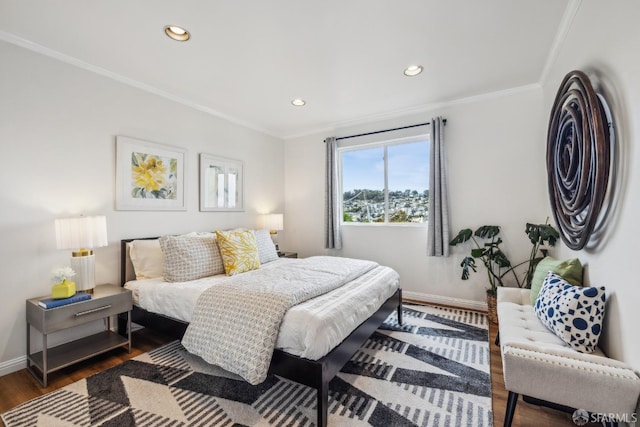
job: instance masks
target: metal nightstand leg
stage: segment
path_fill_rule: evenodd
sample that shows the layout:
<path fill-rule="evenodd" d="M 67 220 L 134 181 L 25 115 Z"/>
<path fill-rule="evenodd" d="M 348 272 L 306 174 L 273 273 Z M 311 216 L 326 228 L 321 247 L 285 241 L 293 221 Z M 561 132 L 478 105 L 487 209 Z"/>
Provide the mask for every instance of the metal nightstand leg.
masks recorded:
<path fill-rule="evenodd" d="M 43 343 L 42 342 L 43 348 L 43 371 L 42 373 L 43 379 L 42 383 L 44 387 L 47 387 L 47 377 L 48 367 L 47 356 L 48 358 L 47 351 L 47 334 L 43 333 L 42 335 Z"/>
<path fill-rule="evenodd" d="M 131 353 L 132 347 L 131 332 L 131 311 L 128 311 L 127 314 L 127 327 L 128 347 L 128 353 Z"/>
<path fill-rule="evenodd" d="M 34 377 L 43 387 L 47 387 L 47 376 L 46 345 L 47 341 L 45 333 L 43 335 L 43 343 L 44 347 L 43 356 L 43 366 L 42 370 L 41 375 L 34 369 L 35 364 L 31 360 L 31 325 L 27 322 L 27 369 Z"/>

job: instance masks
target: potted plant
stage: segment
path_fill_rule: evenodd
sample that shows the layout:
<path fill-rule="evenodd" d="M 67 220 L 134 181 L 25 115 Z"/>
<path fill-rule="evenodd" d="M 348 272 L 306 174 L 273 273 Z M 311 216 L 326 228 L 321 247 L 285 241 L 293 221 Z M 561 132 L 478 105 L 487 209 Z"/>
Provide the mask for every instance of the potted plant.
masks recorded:
<path fill-rule="evenodd" d="M 460 231 L 448 244 L 454 246 L 471 240 L 473 244 L 470 255 L 464 258 L 461 263 L 462 271 L 461 280 L 468 280 L 471 271 L 477 272 L 476 260 L 480 260 L 486 269 L 489 286 L 487 290 L 487 300 L 489 308 L 489 320 L 497 324 L 496 300 L 497 286 L 504 286 L 504 279 L 507 274 L 511 274 L 519 287 L 529 287 L 537 264 L 545 255 L 545 251 L 541 251 L 540 245 L 547 244 L 553 246 L 559 237 L 558 233 L 547 221 L 543 224 L 526 224 L 525 232 L 532 244 L 530 255 L 528 259 L 517 264 L 513 265 L 499 246 L 504 242 L 499 235 L 501 227 L 494 225 L 483 225 L 474 232 L 467 228 Z M 528 263 L 527 269 L 522 277 L 517 276 L 516 268 Z M 540 251 L 543 256 L 538 256 Z"/>

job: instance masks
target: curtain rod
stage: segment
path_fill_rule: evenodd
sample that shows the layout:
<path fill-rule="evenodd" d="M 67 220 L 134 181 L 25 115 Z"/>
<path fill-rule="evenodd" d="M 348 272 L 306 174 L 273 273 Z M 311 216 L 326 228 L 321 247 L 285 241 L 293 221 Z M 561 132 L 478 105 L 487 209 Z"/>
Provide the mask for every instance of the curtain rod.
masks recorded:
<path fill-rule="evenodd" d="M 371 135 L 388 132 L 407 129 L 417 127 L 430 125 L 432 122 L 426 122 L 424 123 L 410 125 L 402 127 L 388 129 L 359 134 L 341 137 L 337 137 L 336 140 L 340 140 Z M 443 119 L 443 124 L 446 125 L 447 119 Z"/>

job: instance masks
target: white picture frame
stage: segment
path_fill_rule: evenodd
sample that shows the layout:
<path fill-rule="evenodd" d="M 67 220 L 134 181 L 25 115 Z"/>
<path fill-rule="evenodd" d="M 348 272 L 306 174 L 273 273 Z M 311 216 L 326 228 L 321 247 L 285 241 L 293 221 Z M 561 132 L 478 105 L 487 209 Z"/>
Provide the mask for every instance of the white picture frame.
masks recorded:
<path fill-rule="evenodd" d="M 186 159 L 186 149 L 142 140 L 124 136 L 116 136 L 116 210 L 161 210 L 182 211 L 186 210 L 186 199 L 185 195 L 186 185 L 185 179 Z"/>
<path fill-rule="evenodd" d="M 244 188 L 243 169 L 244 165 L 242 160 L 231 159 L 212 155 L 204 153 L 200 153 L 200 211 L 244 211 Z"/>

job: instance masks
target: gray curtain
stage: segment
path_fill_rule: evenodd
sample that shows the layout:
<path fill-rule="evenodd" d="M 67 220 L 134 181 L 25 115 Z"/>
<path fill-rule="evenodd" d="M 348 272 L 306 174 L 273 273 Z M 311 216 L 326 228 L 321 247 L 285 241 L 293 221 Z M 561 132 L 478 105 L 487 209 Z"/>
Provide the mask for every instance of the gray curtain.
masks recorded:
<path fill-rule="evenodd" d="M 427 246 L 427 256 L 449 256 L 449 213 L 448 204 L 447 171 L 444 144 L 444 125 L 442 117 L 438 117 L 431 120 L 431 124 L 432 130 L 431 134 L 429 178 L 429 208 Z"/>
<path fill-rule="evenodd" d="M 332 249 L 341 249 L 342 243 L 339 213 L 340 215 L 340 205 L 339 188 L 337 164 L 336 153 L 337 142 L 335 137 L 330 137 L 325 140 L 326 152 L 326 178 L 325 201 L 325 248 Z"/>

